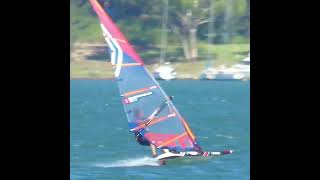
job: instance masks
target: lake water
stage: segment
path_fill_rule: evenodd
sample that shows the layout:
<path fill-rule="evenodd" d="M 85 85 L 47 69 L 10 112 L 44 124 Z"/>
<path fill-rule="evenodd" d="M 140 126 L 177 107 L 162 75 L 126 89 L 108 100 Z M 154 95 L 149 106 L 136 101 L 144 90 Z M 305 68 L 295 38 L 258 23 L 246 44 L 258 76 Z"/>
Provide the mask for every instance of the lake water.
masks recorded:
<path fill-rule="evenodd" d="M 196 135 L 199 143 L 205 151 L 217 151 L 227 149 L 233 149 L 235 153 L 217 158 L 173 160 L 164 166 L 157 166 L 157 163 L 150 158 L 151 153 L 148 147 L 138 145 L 127 129 L 127 122 L 123 108 L 121 104 L 116 82 L 111 80 L 71 80 L 70 105 L 71 117 L 70 121 L 71 127 L 70 176 L 72 180 L 84 179 L 93 180 L 126 179 L 189 179 L 204 180 L 208 179 L 231 180 L 250 180 L 250 174 L 250 82 L 226 81 L 211 81 L 179 80 L 159 83 L 168 94 L 174 96 L 174 103 L 179 111 L 185 118 Z"/>

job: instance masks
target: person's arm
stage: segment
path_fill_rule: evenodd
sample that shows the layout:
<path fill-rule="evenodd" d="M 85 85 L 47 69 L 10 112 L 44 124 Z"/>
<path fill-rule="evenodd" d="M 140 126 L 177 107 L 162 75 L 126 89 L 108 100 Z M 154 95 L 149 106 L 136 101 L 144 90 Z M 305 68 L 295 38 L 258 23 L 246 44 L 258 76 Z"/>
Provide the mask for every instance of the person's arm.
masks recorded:
<path fill-rule="evenodd" d="M 146 123 L 146 127 L 154 118 L 154 117 L 158 115 L 166 106 L 168 102 L 166 99 L 164 102 L 162 102 L 160 106 L 149 116 L 147 120 L 148 120 Z M 170 102 L 173 98 L 173 96 L 170 96 L 169 98 Z"/>

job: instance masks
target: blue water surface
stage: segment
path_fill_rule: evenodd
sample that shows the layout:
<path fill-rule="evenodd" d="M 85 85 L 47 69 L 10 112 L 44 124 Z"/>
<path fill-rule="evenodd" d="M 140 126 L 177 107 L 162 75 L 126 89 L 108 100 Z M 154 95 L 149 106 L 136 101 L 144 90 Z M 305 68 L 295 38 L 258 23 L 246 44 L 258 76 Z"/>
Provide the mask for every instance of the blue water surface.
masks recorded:
<path fill-rule="evenodd" d="M 70 176 L 72 180 L 86 179 L 90 180 L 129 179 L 189 179 L 204 180 L 208 179 L 231 180 L 248 180 L 250 172 L 250 143 L 249 139 L 250 133 L 250 82 L 228 81 L 209 81 L 179 80 L 159 83 L 168 94 L 174 96 L 174 103 L 179 111 L 185 118 L 196 135 L 200 144 L 204 150 L 213 151 L 232 149 L 236 152 L 230 155 L 218 157 L 214 159 L 210 158 L 174 160 L 163 166 L 158 166 L 157 162 L 150 158 L 150 151 L 148 147 L 139 146 L 129 132 L 126 117 L 120 99 L 116 82 L 111 80 L 71 80 L 70 104 L 71 120 L 70 118 L 71 129 Z"/>

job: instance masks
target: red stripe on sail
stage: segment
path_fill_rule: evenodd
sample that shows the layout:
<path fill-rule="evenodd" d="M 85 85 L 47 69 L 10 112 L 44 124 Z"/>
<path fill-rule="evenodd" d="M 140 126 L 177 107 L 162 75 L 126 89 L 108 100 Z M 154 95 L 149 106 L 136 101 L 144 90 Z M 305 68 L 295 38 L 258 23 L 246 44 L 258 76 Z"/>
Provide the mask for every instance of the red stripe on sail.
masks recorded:
<path fill-rule="evenodd" d="M 159 145 L 158 146 L 158 147 L 169 146 L 171 145 L 169 144 L 173 144 L 171 143 L 176 144 L 174 142 L 177 140 L 181 139 L 182 138 L 183 138 L 188 135 L 187 132 L 184 132 L 184 133 L 177 136 L 173 138 L 169 139 L 168 140 L 164 142 Z"/>
<path fill-rule="evenodd" d="M 176 115 L 174 112 L 173 114 L 169 114 L 169 115 L 157 118 L 152 119 L 149 123 L 150 124 L 142 124 L 130 130 L 131 131 L 136 131 L 146 127 L 147 125 L 150 126 L 157 123 L 162 121 L 165 120 L 166 120 L 172 117 L 175 117 Z"/>
<path fill-rule="evenodd" d="M 157 147 L 164 143 L 165 142 L 167 142 L 180 136 L 178 135 L 180 134 L 163 134 L 153 133 L 149 132 L 151 133 L 145 133 L 144 136 L 145 137 L 153 144 Z M 166 144 L 166 146 L 170 146 L 174 147 L 176 146 L 174 141 L 171 142 Z"/>

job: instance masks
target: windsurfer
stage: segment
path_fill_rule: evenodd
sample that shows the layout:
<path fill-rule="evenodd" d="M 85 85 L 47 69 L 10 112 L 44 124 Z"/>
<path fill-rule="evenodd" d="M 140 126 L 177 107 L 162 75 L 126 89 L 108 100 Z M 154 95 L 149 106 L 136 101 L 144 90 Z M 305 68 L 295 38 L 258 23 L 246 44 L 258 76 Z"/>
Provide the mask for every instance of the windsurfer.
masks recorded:
<path fill-rule="evenodd" d="M 164 109 L 167 103 L 167 101 L 164 101 L 147 119 L 148 120 L 144 120 L 145 118 L 143 113 L 140 109 L 136 109 L 134 112 L 135 120 L 136 118 L 136 123 L 140 125 L 144 123 L 146 127 L 154 118 L 156 116 Z M 157 153 L 155 145 L 149 142 L 150 141 L 143 136 L 141 134 L 142 131 L 147 130 L 144 128 L 138 131 L 134 131 L 135 138 L 137 142 L 141 145 L 146 146 L 150 146 L 153 158 L 157 156 Z M 173 98 L 173 96 L 169 96 L 169 97 L 170 102 Z"/>
<path fill-rule="evenodd" d="M 145 138 L 140 134 L 140 132 L 135 131 L 135 138 L 137 142 L 141 145 L 146 146 L 150 146 L 150 147 L 152 154 L 153 157 L 156 157 L 157 155 L 156 147 Z"/>
<path fill-rule="evenodd" d="M 146 129 L 142 129 L 138 131 L 134 131 L 135 140 L 141 145 L 146 146 L 150 146 L 150 147 L 152 154 L 153 157 L 156 157 L 157 155 L 156 147 L 151 143 L 150 142 L 149 140 L 142 136 L 141 132 Z M 143 112 L 139 109 L 137 109 L 134 111 L 136 122 L 137 123 L 140 125 L 141 124 L 145 122 L 141 119 L 145 119 L 144 118 Z"/>

